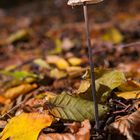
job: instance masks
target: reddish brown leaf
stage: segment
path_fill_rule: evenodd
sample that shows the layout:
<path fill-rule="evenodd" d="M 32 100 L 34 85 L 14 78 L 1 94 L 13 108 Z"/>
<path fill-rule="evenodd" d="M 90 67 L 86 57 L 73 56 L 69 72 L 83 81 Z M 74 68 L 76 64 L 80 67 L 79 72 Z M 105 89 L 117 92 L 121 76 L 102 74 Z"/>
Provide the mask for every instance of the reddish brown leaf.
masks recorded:
<path fill-rule="evenodd" d="M 134 140 L 133 135 L 134 134 L 138 136 L 140 136 L 140 126 L 139 128 L 140 124 L 140 110 L 137 111 L 129 115 L 122 117 L 118 119 L 108 127 L 110 128 L 108 129 L 113 130 L 118 130 L 116 131 L 123 135 L 127 137 L 128 140 Z"/>
<path fill-rule="evenodd" d="M 78 123 L 74 123 L 71 125 L 69 127 L 71 131 L 71 133 L 64 133 L 62 134 L 58 133 L 42 134 L 40 135 L 38 140 L 50 140 L 48 139 L 55 140 L 89 140 L 90 138 L 90 127 L 91 127 L 89 122 L 90 121 L 86 120 L 84 122 L 83 121 L 81 125 L 80 128 Z"/>

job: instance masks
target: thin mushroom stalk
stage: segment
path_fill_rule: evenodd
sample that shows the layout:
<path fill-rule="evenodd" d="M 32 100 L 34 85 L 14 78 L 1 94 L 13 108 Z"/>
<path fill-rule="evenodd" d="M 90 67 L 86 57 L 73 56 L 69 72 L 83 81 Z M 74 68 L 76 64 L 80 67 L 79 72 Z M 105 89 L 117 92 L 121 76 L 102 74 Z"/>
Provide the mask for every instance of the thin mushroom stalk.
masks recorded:
<path fill-rule="evenodd" d="M 99 125 L 99 115 L 98 106 L 96 94 L 95 83 L 94 65 L 94 63 L 92 59 L 92 54 L 91 41 L 90 36 L 89 23 L 87 11 L 87 5 L 89 4 L 93 4 L 98 3 L 104 0 L 69 0 L 68 3 L 68 5 L 74 6 L 79 5 L 83 5 L 84 16 L 85 20 L 85 25 L 86 31 L 87 41 L 88 53 L 90 66 L 91 78 L 91 83 L 92 93 L 93 99 L 94 103 L 93 101 L 93 106 L 95 118 L 96 129 L 99 130 L 100 126 Z"/>

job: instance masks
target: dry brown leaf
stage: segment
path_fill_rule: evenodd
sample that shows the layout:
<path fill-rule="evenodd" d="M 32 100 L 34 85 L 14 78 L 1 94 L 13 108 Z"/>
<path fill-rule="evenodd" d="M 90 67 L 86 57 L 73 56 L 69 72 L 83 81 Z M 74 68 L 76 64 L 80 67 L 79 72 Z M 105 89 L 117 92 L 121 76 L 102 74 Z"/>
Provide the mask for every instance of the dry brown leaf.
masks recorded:
<path fill-rule="evenodd" d="M 140 110 L 137 110 L 137 111 L 129 115 L 122 117 L 118 119 L 113 123 L 109 126 L 109 130 L 113 131 L 114 130 L 115 130 L 121 134 L 127 137 L 128 140 L 134 140 L 133 135 L 134 134 L 138 136 L 140 136 L 140 126 L 139 128 L 140 124 Z"/>
<path fill-rule="evenodd" d="M 25 103 L 26 106 L 35 107 L 43 106 L 46 101 L 44 97 L 44 99 L 40 99 L 32 98 Z"/>
<path fill-rule="evenodd" d="M 30 85 L 32 84 L 23 84 L 21 85 L 20 85 L 16 87 L 8 89 L 4 94 L 3 92 L 3 95 L 4 97 L 9 99 L 13 99 L 17 97 L 22 94 L 25 94 L 31 91 L 36 88 L 37 88 L 37 85 L 35 84 Z"/>
<path fill-rule="evenodd" d="M 0 120 L 0 128 L 4 128 L 6 126 L 7 122 L 2 120 Z"/>
<path fill-rule="evenodd" d="M 5 97 L 1 96 L 0 97 L 0 104 L 4 104 L 3 105 L 10 103 L 10 99 L 6 99 Z"/>
<path fill-rule="evenodd" d="M 124 64 L 119 64 L 118 69 L 127 73 L 129 74 L 127 75 L 131 74 L 131 76 L 133 76 L 137 78 L 138 80 L 140 77 L 140 62 L 134 62 L 127 64 L 128 63 Z"/>
<path fill-rule="evenodd" d="M 74 123 L 71 125 L 69 127 L 71 131 L 71 133 L 65 133 L 61 134 L 57 133 L 43 134 L 40 135 L 38 140 L 89 140 L 90 138 L 90 128 L 91 128 L 90 124 L 88 120 L 86 120 L 82 122 L 81 127 L 78 127 L 80 126 L 76 123 Z"/>

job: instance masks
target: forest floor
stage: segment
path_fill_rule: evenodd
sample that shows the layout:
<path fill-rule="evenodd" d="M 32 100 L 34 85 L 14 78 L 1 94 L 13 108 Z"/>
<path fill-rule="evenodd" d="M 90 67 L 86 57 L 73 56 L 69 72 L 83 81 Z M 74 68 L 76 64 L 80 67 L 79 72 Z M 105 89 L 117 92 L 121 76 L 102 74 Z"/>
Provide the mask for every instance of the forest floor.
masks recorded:
<path fill-rule="evenodd" d="M 116 139 L 127 139 L 132 140 L 139 136 L 139 127 L 140 119 L 139 115 L 140 111 L 139 107 L 140 79 L 140 16 L 139 12 L 140 4 L 138 1 L 131 2 L 126 5 L 126 3 L 119 5 L 119 3 L 106 3 L 96 6 L 89 6 L 89 13 L 93 60 L 96 66 L 95 71 L 97 99 L 99 104 L 100 132 L 96 133 L 94 120 L 93 105 L 91 92 L 90 75 L 89 70 L 88 53 L 86 43 L 85 28 L 82 10 L 82 7 L 76 7 L 72 8 L 61 2 L 55 3 L 47 2 L 29 3 L 6 10 L 2 9 L 0 11 L 0 97 L 0 133 L 1 140 L 5 140 L 9 138 L 13 140 L 23 140 L 27 139 L 34 140 L 38 139 L 41 140 L 52 138 L 52 140 L 69 140 L 74 139 L 78 140 L 101 139 L 106 139 L 111 140 L 115 134 Z"/>

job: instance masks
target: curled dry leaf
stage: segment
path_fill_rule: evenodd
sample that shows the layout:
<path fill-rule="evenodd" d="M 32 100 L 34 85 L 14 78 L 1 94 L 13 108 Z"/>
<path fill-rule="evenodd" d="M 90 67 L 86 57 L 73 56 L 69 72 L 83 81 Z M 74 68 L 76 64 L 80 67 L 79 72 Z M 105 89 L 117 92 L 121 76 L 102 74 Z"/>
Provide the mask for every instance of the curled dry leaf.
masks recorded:
<path fill-rule="evenodd" d="M 82 122 L 80 127 L 80 125 L 77 124 L 79 123 L 74 123 L 67 127 L 69 127 L 71 131 L 70 133 L 64 133 L 62 134 L 58 133 L 42 134 L 40 135 L 38 140 L 50 140 L 48 139 L 53 140 L 89 140 L 90 138 L 90 131 L 91 127 L 89 122 L 90 121 L 86 120 Z"/>
<path fill-rule="evenodd" d="M 5 140 L 9 138 L 11 138 L 13 140 L 36 140 L 39 134 L 42 129 L 51 125 L 53 120 L 53 118 L 47 114 L 46 113 L 42 114 L 38 113 L 23 113 L 11 119 L 9 123 L 6 126 L 0 135 L 0 140 Z"/>
<path fill-rule="evenodd" d="M 137 111 L 129 115 L 122 117 L 118 119 L 113 123 L 109 126 L 109 130 L 111 130 L 111 131 L 115 130 L 121 134 L 127 137 L 128 140 L 134 140 L 133 135 L 134 134 L 138 136 L 140 136 L 140 126 L 139 128 L 140 124 L 140 110 Z"/>
<path fill-rule="evenodd" d="M 20 85 L 16 87 L 8 89 L 4 94 L 3 92 L 3 95 L 4 97 L 9 99 L 13 99 L 17 97 L 22 94 L 25 94 L 31 91 L 36 88 L 37 88 L 37 85 L 35 84 L 24 84 Z"/>
<path fill-rule="evenodd" d="M 31 99 L 26 102 L 25 105 L 31 107 L 39 107 L 44 105 L 46 100 L 44 99 L 31 98 Z"/>

